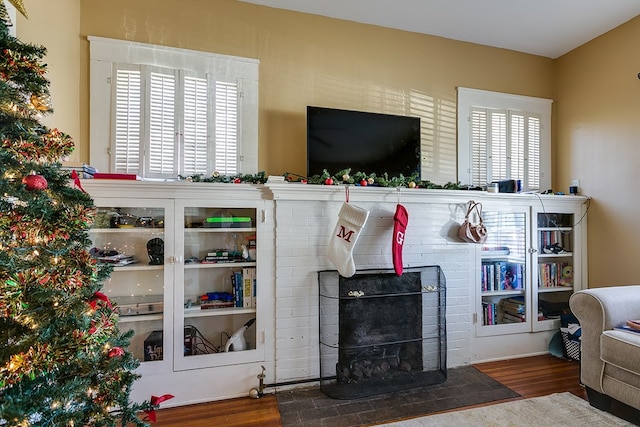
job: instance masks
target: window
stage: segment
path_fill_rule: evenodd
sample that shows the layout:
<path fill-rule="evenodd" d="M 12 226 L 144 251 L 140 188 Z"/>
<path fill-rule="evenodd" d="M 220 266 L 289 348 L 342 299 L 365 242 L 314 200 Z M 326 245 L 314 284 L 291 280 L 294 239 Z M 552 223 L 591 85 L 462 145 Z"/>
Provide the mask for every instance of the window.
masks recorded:
<path fill-rule="evenodd" d="M 550 159 L 550 134 L 551 100 L 462 88 L 458 88 L 458 178 L 464 185 L 483 186 L 490 182 L 509 179 L 521 180 L 523 191 L 534 191 L 551 188 Z"/>
<path fill-rule="evenodd" d="M 258 61 L 254 60 L 165 47 L 91 37 L 91 163 L 100 170 L 118 173 L 134 173 L 146 178 L 175 179 L 179 175 L 208 175 L 215 171 L 228 175 L 257 173 L 257 98 Z"/>

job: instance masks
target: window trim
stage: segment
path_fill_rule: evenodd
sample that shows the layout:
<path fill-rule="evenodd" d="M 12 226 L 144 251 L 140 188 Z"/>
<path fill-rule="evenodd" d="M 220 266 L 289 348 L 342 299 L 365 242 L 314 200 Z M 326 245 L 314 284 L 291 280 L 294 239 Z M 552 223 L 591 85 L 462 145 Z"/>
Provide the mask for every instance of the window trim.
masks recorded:
<path fill-rule="evenodd" d="M 472 107 L 511 110 L 537 114 L 540 118 L 540 156 L 539 160 L 540 172 L 540 189 L 551 188 L 551 113 L 553 100 L 549 99 L 460 87 L 456 88 L 458 93 L 457 111 L 458 119 L 458 181 L 463 185 L 469 185 L 473 182 L 472 177 L 472 161 L 471 124 L 470 119 Z"/>
<path fill-rule="evenodd" d="M 141 65 L 182 70 L 204 76 L 214 75 L 216 79 L 238 82 L 242 100 L 241 108 L 238 114 L 239 124 L 238 173 L 247 174 L 254 174 L 258 172 L 258 75 L 259 60 L 192 50 L 91 36 L 89 36 L 90 50 L 90 163 L 100 171 L 110 171 L 111 157 L 111 97 L 112 93 L 111 82 L 115 64 Z"/>

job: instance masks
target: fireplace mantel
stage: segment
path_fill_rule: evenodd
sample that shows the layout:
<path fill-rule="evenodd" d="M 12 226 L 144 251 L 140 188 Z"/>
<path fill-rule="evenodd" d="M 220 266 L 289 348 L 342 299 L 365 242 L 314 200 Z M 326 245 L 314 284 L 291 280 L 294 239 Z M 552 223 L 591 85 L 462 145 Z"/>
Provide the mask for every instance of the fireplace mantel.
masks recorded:
<path fill-rule="evenodd" d="M 396 203 L 400 201 L 404 203 L 465 203 L 469 200 L 502 202 L 507 203 L 534 203 L 549 200 L 563 200 L 584 201 L 587 197 L 570 195 L 553 195 L 534 193 L 492 193 L 484 191 L 464 190 L 427 189 L 417 188 L 364 186 L 354 185 L 320 185 L 296 183 L 268 183 L 264 185 L 274 200 L 326 201 L 343 202 L 348 191 L 350 201 L 357 202 L 379 202 Z"/>

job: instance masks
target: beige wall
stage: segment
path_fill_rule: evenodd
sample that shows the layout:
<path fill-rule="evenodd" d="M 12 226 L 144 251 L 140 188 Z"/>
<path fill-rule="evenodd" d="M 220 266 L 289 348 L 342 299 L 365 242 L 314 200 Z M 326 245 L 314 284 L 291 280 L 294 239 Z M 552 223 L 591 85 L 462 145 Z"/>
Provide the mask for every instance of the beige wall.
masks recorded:
<path fill-rule="evenodd" d="M 640 180 L 640 78 L 640 58 L 638 47 L 640 39 L 640 16 L 629 22 L 558 59 L 557 63 L 556 100 L 557 167 L 555 171 L 556 182 L 566 187 L 571 179 L 579 178 L 583 193 L 594 198 L 589 213 L 589 285 L 595 287 L 634 283 L 640 283 L 640 228 L 634 225 L 640 215 L 640 198 L 637 193 Z"/>
<path fill-rule="evenodd" d="M 53 2 L 44 2 L 40 0 L 24 0 L 23 3 L 28 13 L 28 21 L 19 12 L 16 21 L 16 34 L 22 41 L 39 45 L 44 45 L 47 49 L 47 54 L 43 61 L 48 65 L 47 77 L 50 81 L 50 91 L 52 104 L 54 112 L 43 119 L 43 123 L 52 128 L 57 128 L 71 136 L 76 143 L 76 147 L 69 160 L 73 161 L 88 158 L 88 142 L 87 137 L 80 134 L 80 127 L 80 49 L 81 41 L 78 36 L 80 25 L 80 0 L 57 0 Z"/>
<path fill-rule="evenodd" d="M 589 214 L 589 274 L 591 287 L 640 281 L 640 263 L 634 262 L 640 251 L 635 244 L 637 231 L 629 230 L 640 209 L 634 190 L 640 179 L 636 160 L 640 145 L 640 80 L 636 77 L 640 70 L 637 43 L 640 38 L 640 17 L 555 61 L 540 57 L 427 36 L 267 8 L 229 0 L 191 0 L 180 2 L 148 0 L 99 2 L 92 0 L 61 0 L 54 2 L 24 0 L 32 19 L 19 21 L 19 37 L 47 46 L 55 114 L 48 123 L 73 135 L 78 143 L 79 160 L 88 161 L 88 34 L 256 58 L 260 60 L 260 144 L 259 167 L 270 174 L 305 173 L 305 106 L 314 105 L 388 112 L 409 112 L 428 101 L 444 107 L 445 113 L 455 101 L 455 87 L 464 86 L 554 99 L 554 143 L 552 147 L 554 188 L 565 192 L 572 178 L 580 178 L 582 192 L 594 198 Z M 450 135 L 452 117 L 444 115 L 437 125 L 444 131 L 437 138 L 439 173 L 424 178 L 440 182 L 455 179 L 455 135 Z"/>
<path fill-rule="evenodd" d="M 150 0 L 97 2 L 93 0 L 82 0 L 80 37 L 92 35 L 256 58 L 260 60 L 260 107 L 259 168 L 270 174 L 289 172 L 304 174 L 306 170 L 306 105 L 313 105 L 402 114 L 413 113 L 431 102 L 440 107 L 444 118 L 438 124 L 440 133 L 430 158 L 440 167 L 424 178 L 443 183 L 456 180 L 455 155 L 455 87 L 463 86 L 552 98 L 553 92 L 553 61 L 545 58 L 438 38 L 252 5 L 230 0 L 192 0 L 180 2 Z M 87 42 L 83 40 L 82 57 L 82 115 L 80 123 L 85 141 L 88 135 Z"/>

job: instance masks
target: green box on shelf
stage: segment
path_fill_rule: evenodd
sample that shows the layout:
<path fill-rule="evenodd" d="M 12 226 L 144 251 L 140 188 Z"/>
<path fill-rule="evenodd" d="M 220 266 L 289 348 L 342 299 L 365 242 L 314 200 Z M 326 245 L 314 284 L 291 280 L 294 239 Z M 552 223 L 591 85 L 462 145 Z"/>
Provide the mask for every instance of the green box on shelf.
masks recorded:
<path fill-rule="evenodd" d="M 209 228 L 249 228 L 252 226 L 252 222 L 251 218 L 247 217 L 210 217 L 205 219 L 204 223 L 204 227 Z"/>

